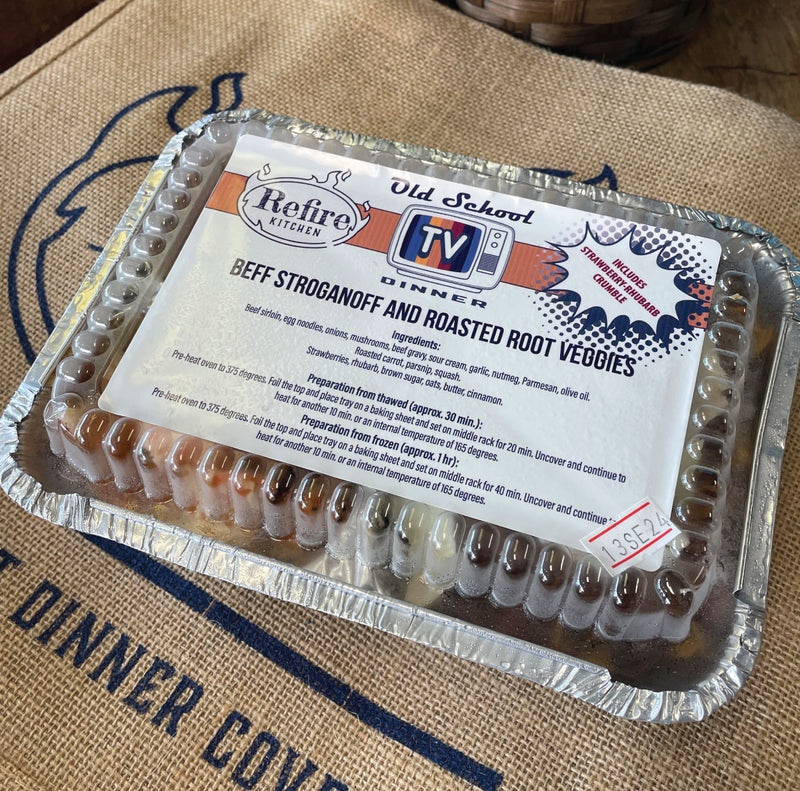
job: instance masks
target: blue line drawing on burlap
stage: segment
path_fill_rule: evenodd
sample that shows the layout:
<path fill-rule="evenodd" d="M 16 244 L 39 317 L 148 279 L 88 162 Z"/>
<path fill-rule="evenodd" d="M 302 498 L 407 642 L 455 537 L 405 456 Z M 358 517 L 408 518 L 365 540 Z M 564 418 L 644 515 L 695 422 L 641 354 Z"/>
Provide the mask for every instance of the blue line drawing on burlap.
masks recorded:
<path fill-rule="evenodd" d="M 371 728 L 483 791 L 494 791 L 502 785 L 503 775 L 376 704 L 266 631 L 164 564 L 136 550 L 99 537 L 84 535 L 92 544 L 293 676 Z M 153 163 L 158 156 L 149 154 L 112 161 L 114 155 L 102 146 L 130 115 L 164 97 L 174 97 L 165 114 L 166 125 L 176 134 L 183 128 L 177 119 L 178 111 L 200 90 L 196 85 L 178 85 L 154 91 L 130 103 L 114 115 L 102 128 L 83 155 L 67 166 L 40 191 L 24 213 L 15 233 L 8 262 L 8 294 L 13 324 L 23 352 L 30 364 L 36 357 L 20 307 L 18 277 L 22 248 L 40 212 L 46 211 L 49 197 L 58 202 L 52 210 L 64 222 L 56 231 L 36 242 L 29 241 L 36 249 L 35 286 L 39 311 L 44 328 L 49 333 L 55 328 L 46 293 L 45 268 L 54 264 L 48 261 L 49 248 L 74 227 L 88 207 L 75 204 L 85 189 L 104 177 L 129 167 Z M 241 86 L 244 73 L 232 72 L 216 76 L 210 83 L 211 102 L 203 114 L 239 108 L 243 98 Z M 222 107 L 222 91 L 232 92 L 232 100 Z M 93 243 L 86 243 L 89 250 L 99 252 L 102 248 Z M 104 155 L 106 160 L 98 167 L 94 166 Z M 65 197 L 58 199 L 68 189 Z"/>

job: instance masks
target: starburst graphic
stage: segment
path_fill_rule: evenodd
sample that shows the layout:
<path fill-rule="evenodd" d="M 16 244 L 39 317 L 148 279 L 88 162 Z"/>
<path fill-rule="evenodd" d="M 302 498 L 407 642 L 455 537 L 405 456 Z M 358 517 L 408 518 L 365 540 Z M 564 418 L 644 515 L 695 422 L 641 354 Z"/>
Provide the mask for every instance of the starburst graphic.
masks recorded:
<path fill-rule="evenodd" d="M 672 329 L 683 324 L 687 301 L 698 303 L 684 290 L 691 267 L 679 265 L 675 256 L 666 252 L 667 244 L 649 249 L 634 239 L 634 225 L 618 239 L 607 244 L 598 239 L 587 222 L 583 238 L 575 245 L 552 244 L 566 256 L 560 264 L 567 271 L 567 277 L 556 285 L 555 290 L 573 292 L 579 298 L 579 306 L 573 318 L 589 324 L 604 323 L 606 328 L 615 331 L 617 335 L 623 334 L 630 328 L 656 335 L 663 341 Z"/>

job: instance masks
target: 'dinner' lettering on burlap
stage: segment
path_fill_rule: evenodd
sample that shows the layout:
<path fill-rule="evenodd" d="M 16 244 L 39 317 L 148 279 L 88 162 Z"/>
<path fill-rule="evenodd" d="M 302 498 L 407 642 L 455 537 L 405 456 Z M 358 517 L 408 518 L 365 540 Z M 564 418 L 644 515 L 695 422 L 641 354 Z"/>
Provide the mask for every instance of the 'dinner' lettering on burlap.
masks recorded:
<path fill-rule="evenodd" d="M 61 659 L 69 659 L 74 668 L 85 670 L 88 678 L 116 697 L 124 706 L 149 719 L 151 724 L 171 737 L 185 737 L 187 719 L 203 715 L 204 684 L 185 673 L 180 673 L 175 665 L 119 629 L 109 620 L 104 621 L 77 599 L 68 595 L 51 580 L 43 579 L 32 588 L 20 589 L 17 601 L 9 602 L 15 609 L 6 615 L 11 623 L 30 635 L 38 644 L 52 648 L 53 654 Z M 228 776 L 231 782 L 240 788 L 273 788 L 277 791 L 347 791 L 348 785 L 326 772 L 320 772 L 318 765 L 265 729 L 258 729 L 252 719 L 236 708 L 222 716 L 205 713 L 209 726 L 202 731 L 213 735 L 197 749 L 188 747 L 189 754 Z M 23 560 L 0 547 L 0 576 L 18 570 Z"/>

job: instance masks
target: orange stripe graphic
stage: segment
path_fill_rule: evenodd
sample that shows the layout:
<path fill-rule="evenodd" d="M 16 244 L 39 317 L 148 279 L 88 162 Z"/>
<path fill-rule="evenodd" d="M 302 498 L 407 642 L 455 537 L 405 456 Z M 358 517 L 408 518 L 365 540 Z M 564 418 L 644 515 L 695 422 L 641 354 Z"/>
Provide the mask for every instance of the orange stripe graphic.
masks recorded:
<path fill-rule="evenodd" d="M 558 264 L 565 259 L 559 250 L 515 242 L 513 247 L 501 282 L 541 292 L 556 285 L 564 278 L 564 271 Z M 387 252 L 400 215 L 372 207 L 369 211 L 369 222 L 346 243 L 351 245 L 383 253 Z M 225 171 L 222 175 L 206 205 L 208 208 L 237 215 L 237 201 L 246 184 L 247 177 Z M 688 325 L 704 329 L 707 323 L 712 286 L 701 286 L 692 287 L 692 295 L 701 302 L 697 311 L 688 318 Z"/>
<path fill-rule="evenodd" d="M 565 258 L 559 251 L 549 248 L 515 242 L 501 282 L 539 291 L 545 290 L 563 279 L 565 275 L 564 270 L 556 264 Z M 396 228 L 400 215 L 380 209 L 371 208 L 369 212 L 370 220 L 364 228 L 346 243 L 379 252 L 388 252 L 392 236 Z"/>
<path fill-rule="evenodd" d="M 369 221 L 360 231 L 348 240 L 347 244 L 384 253 L 387 252 L 399 218 L 398 214 L 375 208 L 369 208 Z"/>
<path fill-rule="evenodd" d="M 564 279 L 565 273 L 563 269 L 556 264 L 565 258 L 559 251 L 548 248 L 518 243 L 514 243 L 513 247 L 501 282 L 539 291 L 543 291 Z"/>
<path fill-rule="evenodd" d="M 545 290 L 564 278 L 564 271 L 556 263 L 564 258 L 558 250 L 515 242 L 501 282 L 536 290 Z M 383 253 L 387 252 L 399 219 L 399 214 L 372 207 L 369 211 L 369 223 L 346 242 L 351 245 Z M 237 201 L 246 184 L 247 177 L 232 173 L 224 172 L 207 203 L 208 208 L 237 215 Z"/>
<path fill-rule="evenodd" d="M 563 279 L 565 273 L 556 263 L 564 258 L 558 250 L 520 243 L 515 243 L 501 282 L 535 290 L 545 290 Z M 369 223 L 346 242 L 351 245 L 383 253 L 387 252 L 399 219 L 400 214 L 372 207 L 369 211 Z M 237 215 L 237 201 L 246 184 L 247 177 L 232 173 L 224 172 L 207 203 L 208 208 Z"/>
<path fill-rule="evenodd" d="M 237 214 L 237 201 L 246 184 L 247 177 L 236 174 L 230 173 L 226 171 L 221 176 L 212 194 L 207 202 L 206 207 L 208 208 L 233 214 Z"/>

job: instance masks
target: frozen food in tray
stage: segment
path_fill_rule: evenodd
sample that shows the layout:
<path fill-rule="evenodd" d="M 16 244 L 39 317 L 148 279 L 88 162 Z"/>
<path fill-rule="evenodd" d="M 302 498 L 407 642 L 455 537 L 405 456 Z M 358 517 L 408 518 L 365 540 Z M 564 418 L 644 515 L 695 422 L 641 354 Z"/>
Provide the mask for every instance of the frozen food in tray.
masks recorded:
<path fill-rule="evenodd" d="M 206 117 L 171 140 L 3 416 L 3 486 L 24 507 L 53 521 L 114 539 L 178 564 L 403 636 L 560 689 L 622 716 L 668 722 L 699 719 L 732 697 L 747 677 L 759 645 L 782 446 L 797 362 L 796 262 L 776 238 L 742 221 L 560 180 L 536 172 L 327 129 L 254 110 Z"/>

